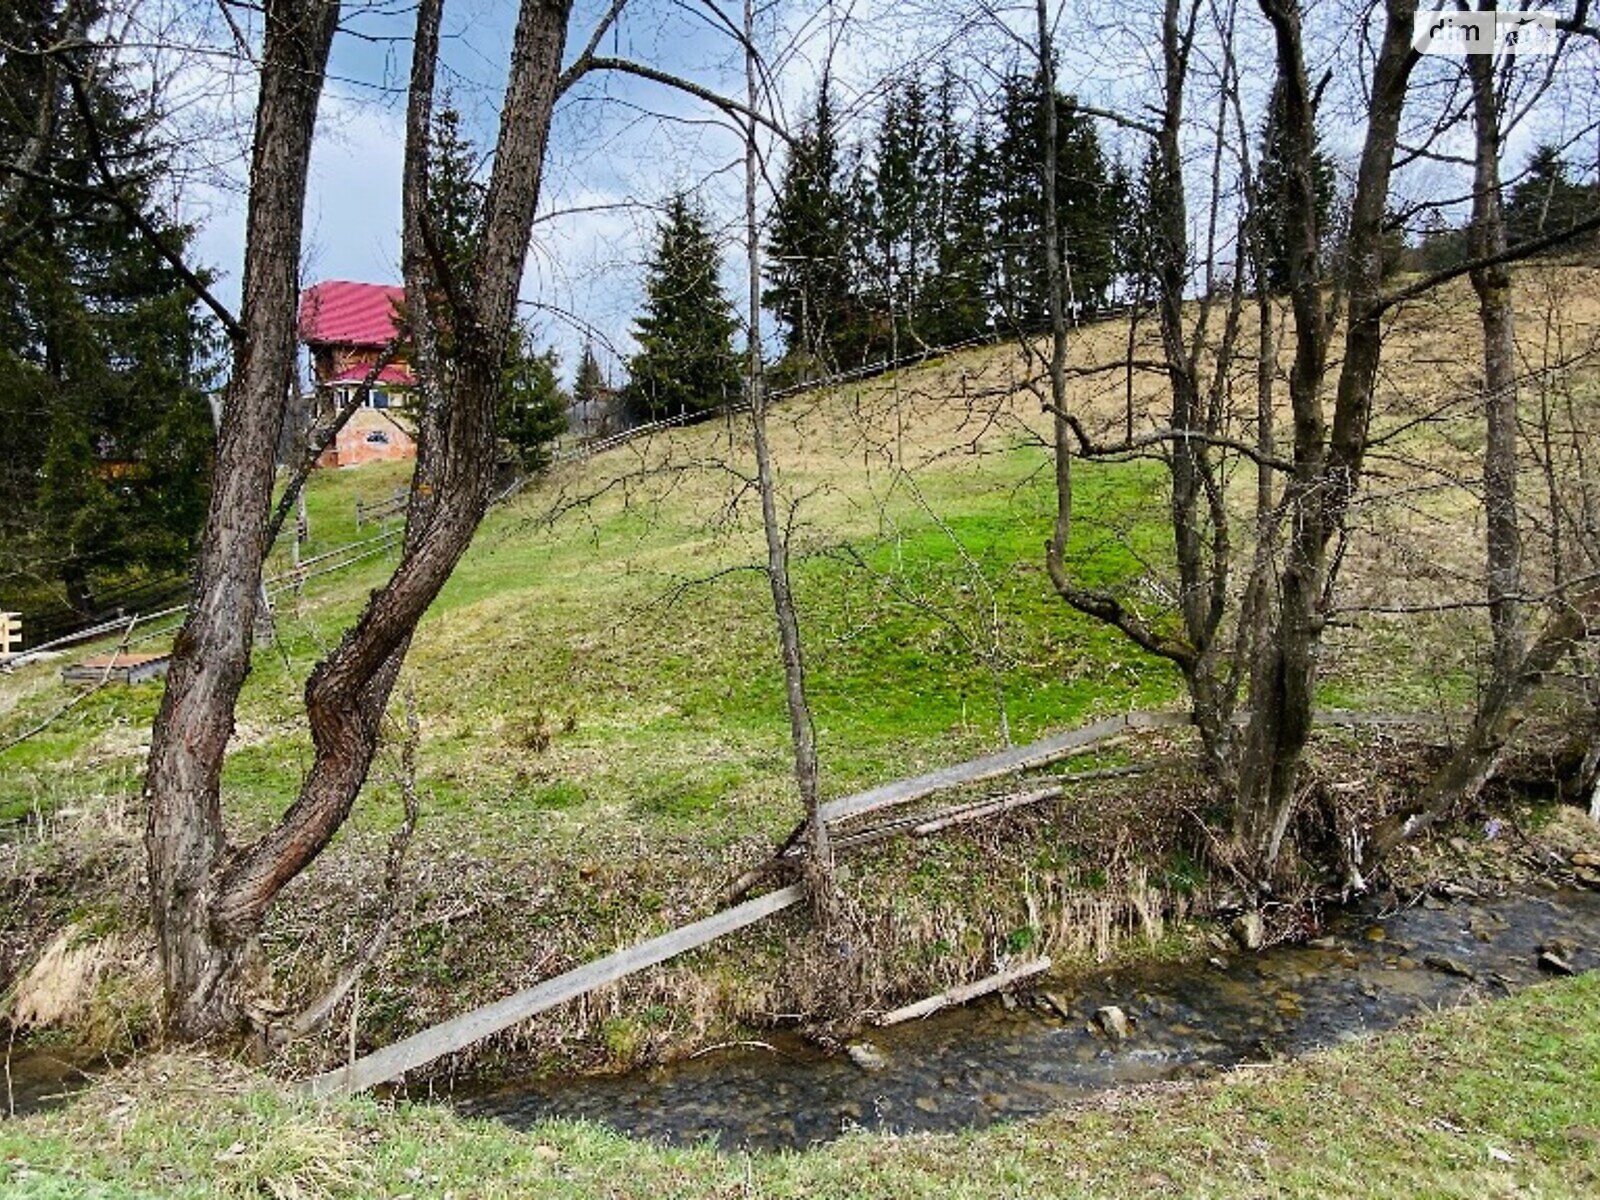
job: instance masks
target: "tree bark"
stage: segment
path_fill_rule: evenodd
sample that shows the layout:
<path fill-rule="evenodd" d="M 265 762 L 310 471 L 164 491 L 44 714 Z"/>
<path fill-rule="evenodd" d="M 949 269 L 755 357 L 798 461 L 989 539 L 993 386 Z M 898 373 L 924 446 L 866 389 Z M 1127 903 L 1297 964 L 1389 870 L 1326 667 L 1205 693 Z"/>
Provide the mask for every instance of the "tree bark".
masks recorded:
<path fill-rule="evenodd" d="M 1510 265 L 1502 261 L 1471 271 L 1470 280 L 1478 298 L 1483 347 L 1486 440 L 1483 485 L 1485 505 L 1488 597 L 1493 643 L 1491 688 L 1504 686 L 1517 673 L 1526 647 L 1520 596 L 1522 589 L 1522 551 L 1517 490 L 1517 388 Z M 1465 61 L 1472 85 L 1475 134 L 1475 182 L 1469 243 L 1474 259 L 1490 259 L 1507 251 L 1507 238 L 1502 206 L 1500 161 L 1501 115 L 1493 55 L 1468 55 Z M 1496 0 L 1484 0 L 1483 11 L 1494 11 Z"/>
<path fill-rule="evenodd" d="M 249 628 L 265 556 L 274 456 L 293 359 L 298 260 L 307 156 L 338 5 L 320 0 L 273 0 L 269 5 L 248 230 L 243 340 L 220 436 L 216 491 L 202 544 L 197 600 L 179 640 L 153 742 L 146 792 L 151 814 L 147 839 L 171 1030 L 184 1039 L 241 1033 L 251 1024 L 253 950 L 261 919 L 284 885 L 316 857 L 342 825 L 370 768 L 386 706 L 415 627 L 468 546 L 489 501 L 494 463 L 494 415 L 502 361 L 537 203 L 571 0 L 524 0 L 518 16 L 499 138 L 469 305 L 453 314 L 458 354 L 446 388 L 423 347 L 424 405 L 402 557 L 393 575 L 306 683 L 305 703 L 316 755 L 297 797 L 273 829 L 252 845 L 228 854 L 218 798 L 221 766 L 250 652 Z M 426 320 L 443 281 L 423 256 L 426 149 L 408 146 L 405 203 L 408 304 Z M 442 0 L 424 0 L 418 10 L 407 140 L 413 143 L 429 124 Z"/>
<path fill-rule="evenodd" d="M 198 553 L 195 598 L 176 641 L 163 700 L 154 725 L 145 785 L 152 912 L 163 970 L 168 1028 L 178 1038 L 199 1038 L 241 1030 L 245 1003 L 238 988 L 250 951 L 249 938 L 214 926 L 215 872 L 226 850 L 219 794 L 221 770 L 239 692 L 248 672 L 255 612 L 260 590 L 275 454 L 294 360 L 299 261 L 307 171 L 315 119 L 339 7 L 337 0 L 266 0 L 264 41 L 250 176 L 241 321 L 244 335 L 237 343 L 219 434 L 211 502 Z"/>
<path fill-rule="evenodd" d="M 1521 718 L 1521 706 L 1528 693 L 1584 638 L 1590 636 L 1600 621 L 1600 590 L 1592 589 L 1569 600 L 1556 600 L 1550 617 L 1531 646 L 1519 657 L 1513 673 L 1491 681 L 1467 737 L 1441 770 L 1437 771 L 1415 800 L 1378 824 L 1369 839 L 1368 865 L 1378 862 L 1404 840 L 1414 837 L 1445 817 L 1455 803 L 1480 791 L 1497 765 L 1507 740 Z"/>
<path fill-rule="evenodd" d="M 777 515 L 774 474 L 767 428 L 767 410 L 760 336 L 761 290 L 759 230 L 756 205 L 759 170 L 756 120 L 753 115 L 746 120 L 745 215 L 748 271 L 747 384 L 757 464 L 757 479 L 768 558 L 767 570 L 782 658 L 796 782 L 806 816 L 806 880 L 814 914 L 825 928 L 835 920 L 838 909 L 829 828 L 820 813 L 819 767 L 798 616 L 790 583 L 788 534 Z M 747 103 L 752 115 L 757 110 L 758 96 L 754 43 L 754 8 L 752 0 L 745 0 L 744 21 Z"/>
<path fill-rule="evenodd" d="M 1166 455 L 1170 479 L 1169 516 L 1177 568 L 1181 635 L 1164 635 L 1123 606 L 1115 596 L 1077 584 L 1066 569 L 1065 554 L 1072 521 L 1071 459 L 1086 439 L 1067 408 L 1065 290 L 1055 187 L 1058 136 L 1053 102 L 1048 102 L 1045 117 L 1044 222 L 1052 338 L 1049 371 L 1053 415 L 1057 509 L 1053 535 L 1047 550 L 1047 567 L 1056 592 L 1073 608 L 1113 625 L 1141 647 L 1174 663 L 1184 675 L 1202 748 L 1202 767 L 1220 784 L 1229 781 L 1236 686 L 1223 669 L 1216 636 L 1227 609 L 1231 553 L 1228 516 L 1210 441 L 1220 434 L 1221 404 L 1209 402 L 1221 396 L 1239 320 L 1240 282 L 1222 332 L 1213 396 L 1202 385 L 1201 360 L 1212 299 L 1203 295 L 1191 337 L 1183 322 L 1190 281 L 1189 218 L 1185 194 L 1181 140 L 1185 119 L 1185 97 L 1199 5 L 1165 0 L 1162 22 L 1163 96 L 1160 125 L 1150 128 L 1157 154 L 1153 197 L 1155 301 L 1171 403 L 1170 428 L 1174 434 Z M 1047 95 L 1053 98 L 1055 83 L 1045 4 L 1036 3 L 1038 44 Z M 1219 174 L 1225 145 L 1220 128 L 1212 168 Z"/>
<path fill-rule="evenodd" d="M 1338 532 L 1361 479 L 1374 384 L 1381 354 L 1382 329 L 1375 311 L 1379 299 L 1383 221 L 1403 105 L 1416 54 L 1410 45 L 1416 0 L 1385 0 L 1386 24 L 1375 62 L 1368 120 L 1353 196 L 1345 257 L 1338 279 L 1347 298 L 1347 325 L 1331 430 L 1322 399 L 1330 339 L 1322 289 L 1330 277 L 1321 263 L 1314 169 L 1316 142 L 1314 99 L 1307 76 L 1300 8 L 1297 0 L 1259 0 L 1274 33 L 1286 160 L 1291 164 L 1285 206 L 1289 248 L 1289 289 L 1297 344 L 1288 388 L 1293 420 L 1293 469 L 1281 506 L 1289 525 L 1277 587 L 1278 609 L 1251 665 L 1251 703 L 1235 810 L 1235 832 L 1258 871 L 1260 884 L 1268 887 L 1293 815 L 1300 765 L 1311 731 L 1318 655 L 1331 583 L 1328 546 Z"/>

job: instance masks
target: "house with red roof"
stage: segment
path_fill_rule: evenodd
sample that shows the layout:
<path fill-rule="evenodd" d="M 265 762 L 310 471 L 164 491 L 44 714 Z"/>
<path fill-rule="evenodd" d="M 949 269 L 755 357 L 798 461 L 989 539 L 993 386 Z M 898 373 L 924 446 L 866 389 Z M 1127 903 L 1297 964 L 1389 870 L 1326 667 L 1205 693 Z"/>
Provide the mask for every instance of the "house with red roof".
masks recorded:
<path fill-rule="evenodd" d="M 351 466 L 373 461 L 415 458 L 415 426 L 407 417 L 406 406 L 415 384 L 407 348 L 399 338 L 397 318 L 405 297 L 403 287 L 345 281 L 326 281 L 307 288 L 300 297 L 299 336 L 310 352 L 314 392 L 311 414 L 318 420 L 329 418 L 354 401 L 359 405 L 332 445 L 318 460 L 321 466 Z"/>

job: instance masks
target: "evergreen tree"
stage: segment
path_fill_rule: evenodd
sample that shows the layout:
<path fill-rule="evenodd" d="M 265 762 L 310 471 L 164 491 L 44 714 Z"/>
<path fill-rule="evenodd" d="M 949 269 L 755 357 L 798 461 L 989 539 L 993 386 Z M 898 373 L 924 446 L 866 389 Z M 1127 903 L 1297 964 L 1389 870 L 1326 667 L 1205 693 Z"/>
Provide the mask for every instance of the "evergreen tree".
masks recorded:
<path fill-rule="evenodd" d="M 447 94 L 432 123 L 429 151 L 429 212 L 438 246 L 457 292 L 468 293 L 474 283 L 467 268 L 481 236 L 481 225 L 486 189 L 480 178 L 483 162 L 476 145 L 462 132 L 462 117 Z"/>
<path fill-rule="evenodd" d="M 1131 170 L 1119 160 L 1112 169 L 1112 193 L 1123 198 L 1113 225 L 1113 258 L 1115 275 L 1120 281 L 1127 300 L 1137 305 L 1147 304 L 1154 294 L 1157 281 L 1155 248 L 1158 235 L 1153 216 L 1156 211 L 1155 196 L 1159 158 L 1157 147 L 1152 143 L 1137 171 Z"/>
<path fill-rule="evenodd" d="M 711 410 L 735 400 L 740 394 L 741 374 L 733 343 L 736 323 L 720 282 L 721 255 L 708 227 L 705 212 L 681 191 L 668 200 L 645 281 L 645 309 L 634 325 L 639 351 L 630 361 L 626 398 L 631 412 L 658 417 Z"/>
<path fill-rule="evenodd" d="M 935 242 L 930 224 L 934 189 L 930 183 L 930 152 L 932 148 L 925 91 L 914 75 L 898 83 L 888 94 L 878 132 L 871 199 L 870 289 L 867 300 L 878 310 L 889 333 L 889 344 L 882 349 L 891 354 L 901 351 L 922 340 L 917 333 L 927 260 Z"/>
<path fill-rule="evenodd" d="M 175 252 L 185 250 L 193 235 L 155 202 L 167 169 L 151 142 L 152 119 L 136 101 L 114 56 L 93 42 L 56 54 L 66 7 L 60 0 L 21 0 L 0 13 L 0 172 L 0 422 L 6 430 L 6 453 L 0 457 L 0 578 L 44 580 L 82 614 L 95 609 L 95 592 L 139 574 L 185 570 L 208 503 L 212 424 L 206 396 L 217 346 L 214 326 L 200 315 L 189 288 L 108 193 L 113 188 Z M 103 180 L 92 150 L 97 140 L 117 178 Z M 81 112 L 65 73 L 71 72 L 93 128 Z M 86 28 L 101 14 L 92 8 L 76 10 Z M 3 169 L 24 162 L 30 175 Z"/>
<path fill-rule="evenodd" d="M 1600 185 L 1579 183 L 1572 180 L 1568 165 L 1555 146 L 1543 145 L 1535 149 L 1521 178 L 1509 189 L 1505 204 L 1505 216 L 1508 240 L 1512 245 L 1561 232 L 1595 213 L 1600 206 Z"/>
<path fill-rule="evenodd" d="M 767 286 L 762 300 L 783 325 L 786 351 L 790 355 L 826 361 L 836 360 L 839 329 L 851 319 L 848 206 L 842 187 L 838 140 L 826 78 L 819 93 L 814 114 L 792 143 L 770 220 L 765 268 Z"/>
<path fill-rule="evenodd" d="M 534 351 L 531 331 L 525 326 L 515 326 L 503 371 L 496 419 L 498 433 L 524 471 L 536 472 L 549 465 L 551 444 L 567 429 L 569 399 L 556 380 L 559 360 L 553 347 L 540 354 Z"/>
<path fill-rule="evenodd" d="M 616 431 L 613 427 L 618 419 L 613 406 L 614 396 L 606 381 L 591 342 L 585 342 L 572 390 L 570 424 L 584 436 L 601 436 Z"/>
<path fill-rule="evenodd" d="M 1256 236 L 1262 239 L 1268 286 L 1275 294 L 1289 288 L 1288 248 L 1285 241 L 1288 172 L 1280 130 L 1282 126 L 1280 118 L 1281 99 L 1274 93 L 1263 132 L 1257 183 L 1257 203 L 1261 215 L 1251 223 Z M 1333 162 L 1326 153 L 1316 150 L 1313 155 L 1317 224 L 1325 250 L 1331 247 L 1336 178 Z"/>
<path fill-rule="evenodd" d="M 986 134 L 981 125 L 975 131 L 970 146 L 965 145 L 951 112 L 941 109 L 939 141 L 941 148 L 940 178 L 944 183 L 935 277 L 931 283 L 925 307 L 924 327 L 929 340 L 939 345 L 950 345 L 986 335 L 989 331 L 989 269 L 994 165 Z"/>
<path fill-rule="evenodd" d="M 1048 317 L 1047 266 L 1043 259 L 1043 171 L 1046 114 L 1042 72 L 1009 75 L 1002 87 L 994 185 L 995 227 L 991 273 L 994 306 L 1008 322 L 1025 329 L 1040 327 Z M 1080 112 L 1073 97 L 1055 96 L 1057 126 L 1057 181 L 1058 225 L 1071 284 L 1071 300 L 1080 310 L 1092 311 L 1103 304 L 1115 270 L 1115 228 L 1123 200 L 1115 192 L 1092 120 Z"/>
<path fill-rule="evenodd" d="M 482 234 L 482 218 L 486 189 L 481 180 L 482 155 L 462 129 L 462 117 L 447 97 L 435 116 L 430 133 L 428 193 L 434 239 L 449 272 L 453 294 L 462 301 L 470 297 L 475 281 L 468 267 L 475 257 Z M 556 380 L 557 356 L 553 349 L 537 352 L 530 329 L 517 324 L 505 348 L 496 416 L 498 436 L 525 471 L 536 472 L 549 464 L 549 445 L 566 430 L 568 401 Z M 437 335 L 446 395 L 455 345 L 449 304 L 440 303 Z"/>
<path fill-rule="evenodd" d="M 1467 230 L 1461 227 L 1451 226 L 1437 210 L 1431 210 L 1424 220 L 1418 243 L 1408 256 L 1413 269 L 1428 274 L 1455 268 L 1469 260 Z"/>

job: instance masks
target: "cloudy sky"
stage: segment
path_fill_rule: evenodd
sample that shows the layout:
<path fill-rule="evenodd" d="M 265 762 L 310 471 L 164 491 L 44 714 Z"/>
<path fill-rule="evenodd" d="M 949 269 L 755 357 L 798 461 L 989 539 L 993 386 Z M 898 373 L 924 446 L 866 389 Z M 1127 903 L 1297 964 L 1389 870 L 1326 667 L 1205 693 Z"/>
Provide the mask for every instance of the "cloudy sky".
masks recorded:
<path fill-rule="evenodd" d="M 522 292 L 543 341 L 559 347 L 568 375 L 587 337 L 619 378 L 618 355 L 627 355 L 656 205 L 675 188 L 696 188 L 723 227 L 730 294 L 742 291 L 742 141 L 709 105 L 659 85 L 620 74 L 592 74 L 561 101 L 553 128 L 539 218 Z M 308 193 L 304 278 L 398 282 L 403 108 L 412 14 L 405 0 L 347 0 L 320 117 Z M 885 77 L 912 69 L 931 73 L 945 57 L 981 90 L 1016 63 L 1032 29 L 1033 5 L 929 0 L 767 0 L 759 39 L 771 50 L 777 104 L 790 123 L 804 115 L 827 60 L 841 107 L 870 115 Z M 190 62 L 185 109 L 200 170 L 187 177 L 182 198 L 187 217 L 202 224 L 198 255 L 221 273 L 219 293 L 235 301 L 243 243 L 242 168 L 248 143 L 251 78 L 247 67 L 220 68 L 224 54 Z M 1155 6 L 1109 0 L 1057 4 L 1061 86 L 1097 104 L 1148 117 L 1158 65 Z M 742 9 L 726 0 L 632 0 L 603 51 L 674 72 L 721 93 L 743 96 L 743 66 L 736 45 L 711 16 L 714 4 L 736 23 Z M 475 140 L 492 146 L 517 0 L 447 0 L 441 81 Z M 1363 41 L 1349 35 L 1352 0 L 1323 0 L 1313 7 L 1313 74 L 1335 70 L 1322 118 L 1329 149 L 1348 171 L 1366 114 L 1360 90 L 1340 91 L 1365 68 Z M 1271 75 L 1271 43 L 1254 2 L 1219 0 L 1206 10 L 1212 23 L 1238 13 L 1247 105 L 1259 113 Z M 1508 159 L 1523 156 L 1537 139 L 1593 129 L 1597 94 L 1582 88 L 1516 132 Z M 1458 165 L 1419 162 L 1396 179 L 1403 195 L 1462 193 Z M 1205 192 L 1213 113 L 1193 105 L 1191 151 L 1196 198 Z M 578 0 L 568 44 L 581 47 L 609 0 Z M 1105 143 L 1133 159 L 1143 150 L 1127 134 L 1102 122 Z M 202 37 L 231 53 L 232 32 L 213 15 Z M 140 0 L 139 12 L 193 12 L 182 0 Z M 1202 36 L 1196 75 L 1217 71 Z M 1460 129 L 1453 149 L 1470 154 L 1469 131 Z M 1430 102 L 1421 96 L 1412 106 L 1422 120 Z"/>
<path fill-rule="evenodd" d="M 713 108 L 658 84 L 619 74 L 594 74 L 580 84 L 559 105 L 551 141 L 540 211 L 523 286 L 523 300 L 544 341 L 559 347 L 569 374 L 584 339 L 592 336 L 601 355 L 626 353 L 656 206 L 675 187 L 697 188 L 725 229 L 729 283 L 742 271 L 742 141 Z M 309 179 L 303 274 L 308 282 L 329 279 L 398 282 L 404 79 L 409 66 L 410 13 L 385 5 L 355 9 L 336 39 Z M 667 69 L 725 94 L 743 95 L 743 68 L 735 44 L 704 17 L 702 5 L 640 1 L 606 40 L 605 52 Z M 492 146 L 516 6 L 514 0 L 457 0 L 447 5 L 441 81 L 475 141 Z M 237 300 L 244 222 L 241 179 L 243 136 L 234 132 L 235 159 L 185 188 L 185 211 L 202 225 L 197 254 L 223 274 L 217 290 L 230 302 Z M 783 103 L 799 104 L 816 86 L 817 64 L 803 54 L 786 60 Z M 599 0 L 579 0 L 569 42 L 581 46 L 601 12 Z M 804 24 L 819 46 L 826 40 L 829 7 L 821 4 Z M 235 118 L 248 118 L 248 86 L 238 83 L 231 92 Z"/>

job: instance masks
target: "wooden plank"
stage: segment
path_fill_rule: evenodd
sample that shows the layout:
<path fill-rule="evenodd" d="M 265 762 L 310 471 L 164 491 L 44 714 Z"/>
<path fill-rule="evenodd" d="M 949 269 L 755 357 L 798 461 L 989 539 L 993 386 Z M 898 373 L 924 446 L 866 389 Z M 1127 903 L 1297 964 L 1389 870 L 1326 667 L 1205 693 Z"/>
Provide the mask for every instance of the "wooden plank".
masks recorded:
<path fill-rule="evenodd" d="M 925 837 L 957 824 L 1002 814 L 1009 811 L 1046 800 L 1058 798 L 1064 794 L 1065 788 L 1058 785 L 953 809 L 935 815 L 914 827 L 912 831 L 914 836 Z"/>
<path fill-rule="evenodd" d="M 806 891 L 794 884 L 633 946 L 620 950 L 501 1000 L 469 1012 L 380 1049 L 342 1068 L 315 1077 L 303 1085 L 312 1095 L 321 1096 L 362 1091 L 484 1039 L 524 1019 L 764 919 L 803 900 Z"/>
<path fill-rule="evenodd" d="M 1192 722 L 1188 712 L 1137 712 L 1108 718 L 1080 728 L 1060 733 L 1026 746 L 1018 747 L 823 803 L 819 808 L 822 819 L 831 823 L 892 806 L 908 803 L 945 790 L 1035 769 L 1072 756 L 1127 731 L 1188 727 Z"/>
<path fill-rule="evenodd" d="M 925 1017 L 950 1006 L 961 1004 L 1006 987 L 1020 980 L 1047 971 L 1052 964 L 1050 957 L 1046 956 L 1018 966 L 880 1015 L 875 1022 L 881 1028 Z"/>

